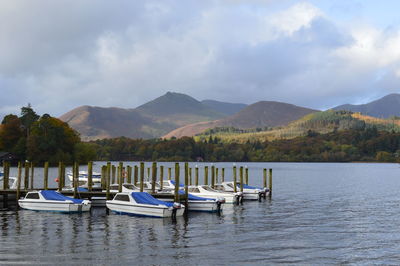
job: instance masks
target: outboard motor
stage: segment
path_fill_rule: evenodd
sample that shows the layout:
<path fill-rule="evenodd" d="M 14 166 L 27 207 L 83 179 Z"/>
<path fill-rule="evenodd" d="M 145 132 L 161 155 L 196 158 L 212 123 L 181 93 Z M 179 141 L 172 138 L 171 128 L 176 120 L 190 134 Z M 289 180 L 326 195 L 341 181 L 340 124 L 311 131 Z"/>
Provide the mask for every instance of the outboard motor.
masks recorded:
<path fill-rule="evenodd" d="M 172 219 L 176 219 L 176 214 L 177 210 L 181 208 L 181 204 L 177 202 L 174 202 L 173 204 L 172 215 Z"/>
<path fill-rule="evenodd" d="M 236 199 L 236 203 L 238 206 L 240 202 L 241 204 L 243 201 L 243 192 L 238 192 L 236 193 L 235 194 Z"/>
<path fill-rule="evenodd" d="M 226 203 L 225 202 L 225 198 L 219 198 L 216 200 L 217 206 L 217 212 L 219 213 L 221 212 L 221 208 L 222 204 Z"/>
<path fill-rule="evenodd" d="M 265 199 L 265 192 L 264 192 L 261 190 L 259 190 L 258 193 L 258 201 L 261 202 L 263 196 Z"/>

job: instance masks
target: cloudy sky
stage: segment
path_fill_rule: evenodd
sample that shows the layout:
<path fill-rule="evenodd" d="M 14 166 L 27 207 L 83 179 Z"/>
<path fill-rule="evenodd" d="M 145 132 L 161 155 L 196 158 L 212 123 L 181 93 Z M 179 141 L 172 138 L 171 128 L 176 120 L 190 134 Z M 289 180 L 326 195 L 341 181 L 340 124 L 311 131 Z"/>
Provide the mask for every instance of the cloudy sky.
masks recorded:
<path fill-rule="evenodd" d="M 30 102 L 39 114 L 47 113 L 58 116 L 71 109 L 81 105 L 112 106 L 132 108 L 170 91 L 186 93 L 198 99 L 214 99 L 223 101 L 251 103 L 261 100 L 274 100 L 292 103 L 303 106 L 323 109 L 344 103 L 362 103 L 400 90 L 400 1 L 350 0 L 316 0 L 304 1 L 282 0 L 232 0 L 210 1 L 187 0 L 133 1 L 86 0 L 82 1 L 60 0 L 14 0 L 0 2 L 0 115 L 19 112 L 19 108 Z"/>

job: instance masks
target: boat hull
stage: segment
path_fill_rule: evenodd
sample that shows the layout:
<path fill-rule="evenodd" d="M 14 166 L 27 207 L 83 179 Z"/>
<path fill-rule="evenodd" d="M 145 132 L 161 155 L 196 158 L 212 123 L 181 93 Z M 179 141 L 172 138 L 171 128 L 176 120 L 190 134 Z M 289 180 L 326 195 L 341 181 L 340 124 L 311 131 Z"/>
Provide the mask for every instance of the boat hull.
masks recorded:
<path fill-rule="evenodd" d="M 189 207 L 188 208 L 189 211 L 210 212 L 215 212 L 219 211 L 218 209 L 218 205 L 216 201 L 190 200 L 188 202 Z M 223 205 L 225 204 L 221 204 L 220 209 L 221 212 L 223 209 Z M 168 201 L 171 202 L 173 201 Z"/>
<path fill-rule="evenodd" d="M 20 207 L 24 209 L 38 211 L 50 211 L 66 213 L 80 212 L 84 212 L 89 211 L 91 207 L 91 203 L 85 204 L 77 204 L 70 202 L 54 201 L 50 201 L 42 202 L 44 201 L 26 200 L 19 200 L 18 202 Z"/>
<path fill-rule="evenodd" d="M 107 201 L 106 204 L 107 208 L 117 213 L 134 215 L 141 216 L 154 217 L 161 218 L 168 217 L 172 217 L 173 210 L 167 207 L 152 205 L 125 203 Z M 184 208 L 176 209 L 176 216 L 182 216 L 184 212 Z"/>
<path fill-rule="evenodd" d="M 196 196 L 205 198 L 209 198 L 217 200 L 221 198 L 225 198 L 225 203 L 231 204 L 236 203 L 236 196 L 232 194 L 233 195 L 229 195 L 223 194 L 225 195 L 220 195 L 209 193 L 211 194 L 205 193 L 197 193 L 189 192 L 192 194 Z"/>

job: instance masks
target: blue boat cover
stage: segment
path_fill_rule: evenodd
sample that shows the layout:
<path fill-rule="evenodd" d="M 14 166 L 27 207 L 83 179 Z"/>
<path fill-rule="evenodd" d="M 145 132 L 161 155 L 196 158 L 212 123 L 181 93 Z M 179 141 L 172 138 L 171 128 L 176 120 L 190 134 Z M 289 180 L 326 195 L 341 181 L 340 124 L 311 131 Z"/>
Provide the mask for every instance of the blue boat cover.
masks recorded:
<path fill-rule="evenodd" d="M 87 192 L 90 191 L 86 188 L 78 187 L 78 192 Z"/>
<path fill-rule="evenodd" d="M 243 184 L 243 188 L 246 189 L 258 189 L 262 190 L 262 188 L 248 185 L 247 184 Z M 237 184 L 238 187 L 240 187 L 240 184 Z"/>
<path fill-rule="evenodd" d="M 205 198 L 196 196 L 192 194 L 188 193 L 188 200 L 192 200 L 205 201 L 215 201 L 215 199 L 209 198 Z M 185 191 L 181 190 L 179 190 L 179 194 L 182 195 L 186 194 L 185 193 Z"/>
<path fill-rule="evenodd" d="M 172 207 L 174 203 L 162 201 L 155 198 L 153 196 L 146 192 L 132 192 L 131 194 L 134 199 L 137 203 L 143 204 L 158 205 L 164 205 L 168 207 Z"/>
<path fill-rule="evenodd" d="M 45 199 L 50 200 L 63 201 L 70 200 L 74 203 L 81 203 L 84 201 L 80 199 L 76 199 L 65 196 L 62 194 L 58 192 L 50 190 L 43 190 L 40 192 Z"/>
<path fill-rule="evenodd" d="M 176 182 L 172 180 L 171 179 L 171 183 L 175 186 Z M 180 185 L 180 187 L 184 187 L 184 185 L 180 183 L 179 187 Z"/>

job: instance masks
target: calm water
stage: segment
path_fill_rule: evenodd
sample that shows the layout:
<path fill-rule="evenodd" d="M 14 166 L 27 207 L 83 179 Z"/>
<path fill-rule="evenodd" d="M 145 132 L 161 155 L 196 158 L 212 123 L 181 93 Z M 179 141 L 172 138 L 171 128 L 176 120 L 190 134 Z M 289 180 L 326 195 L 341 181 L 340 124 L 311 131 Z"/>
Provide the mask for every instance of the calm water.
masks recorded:
<path fill-rule="evenodd" d="M 260 202 L 246 202 L 240 206 L 227 206 L 222 215 L 202 213 L 190 213 L 187 219 L 179 218 L 174 223 L 169 219 L 139 218 L 111 214 L 107 216 L 104 208 L 97 208 L 86 214 L 67 215 L 26 211 L 0 211 L 0 263 L 21 264 L 25 263 L 46 264 L 64 263 L 97 264 L 190 264 L 194 265 L 221 264 L 235 265 L 276 263 L 313 264 L 351 263 L 356 264 L 400 264 L 400 167 L 396 164 L 350 164 L 274 163 L 262 164 L 248 163 L 251 184 L 261 184 L 262 167 L 274 168 L 274 192 L 272 200 Z M 226 175 L 230 174 L 232 164 L 215 164 L 219 167 L 227 167 Z M 42 181 L 37 176 L 35 183 L 40 185 Z M 55 175 L 55 168 L 50 175 Z"/>

